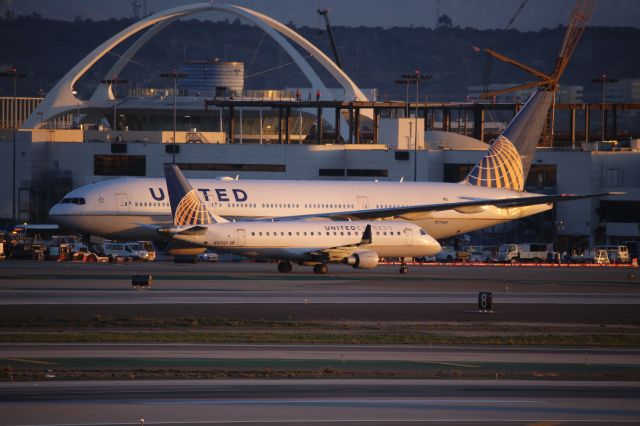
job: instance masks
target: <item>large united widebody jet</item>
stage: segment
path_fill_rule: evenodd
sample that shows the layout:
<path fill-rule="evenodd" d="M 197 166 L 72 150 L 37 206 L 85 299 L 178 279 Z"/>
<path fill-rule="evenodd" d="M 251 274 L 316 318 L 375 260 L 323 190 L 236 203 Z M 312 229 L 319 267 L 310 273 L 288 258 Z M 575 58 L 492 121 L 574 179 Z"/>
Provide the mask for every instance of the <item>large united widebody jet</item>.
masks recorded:
<path fill-rule="evenodd" d="M 269 219 L 278 221 L 308 219 L 347 220 L 397 219 L 415 223 L 436 239 L 446 238 L 536 214 L 551 209 L 554 202 L 609 195 L 614 193 L 541 195 L 524 191 L 524 185 L 553 97 L 551 90 L 540 89 L 531 97 L 465 178 L 460 183 L 407 182 L 369 182 L 190 179 L 191 183 L 199 197 L 213 213 L 226 219 L 240 221 Z M 50 210 L 51 221 L 74 231 L 114 239 L 158 240 L 164 238 L 148 225 L 166 225 L 172 222 L 170 204 L 164 178 L 123 178 L 87 185 L 72 191 Z"/>
<path fill-rule="evenodd" d="M 374 221 L 310 221 L 301 219 L 282 221 L 253 221 L 231 222 L 211 212 L 183 175 L 176 164 L 164 165 L 165 175 L 172 215 L 172 226 L 167 227 L 148 225 L 161 234 L 174 240 L 192 245 L 256 258 L 278 260 L 278 272 L 290 272 L 294 262 L 314 265 L 314 273 L 325 274 L 328 270 L 327 263 L 345 263 L 359 269 L 372 269 L 378 265 L 380 257 L 394 257 L 403 259 L 399 272 L 406 273 L 407 269 L 403 258 L 434 255 L 441 251 L 440 244 L 417 225 L 402 220 Z"/>

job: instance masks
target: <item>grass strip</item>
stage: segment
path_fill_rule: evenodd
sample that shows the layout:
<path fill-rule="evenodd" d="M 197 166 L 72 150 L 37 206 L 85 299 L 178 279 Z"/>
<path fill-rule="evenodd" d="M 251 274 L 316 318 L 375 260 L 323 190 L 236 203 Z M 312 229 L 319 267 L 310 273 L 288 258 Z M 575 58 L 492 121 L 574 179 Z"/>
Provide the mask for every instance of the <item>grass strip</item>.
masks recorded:
<path fill-rule="evenodd" d="M 640 348 L 640 336 L 619 334 L 563 335 L 546 334 L 541 335 L 505 336 L 454 336 L 446 335 L 366 333 L 362 334 L 328 333 L 315 333 L 311 332 L 297 333 L 258 332 L 253 333 L 215 332 L 125 332 L 33 332 L 0 334 L 0 342 L 9 343 L 37 342 L 42 343 L 232 343 L 345 344 L 396 344 L 477 345 L 532 346 L 610 347 L 629 348 Z"/>

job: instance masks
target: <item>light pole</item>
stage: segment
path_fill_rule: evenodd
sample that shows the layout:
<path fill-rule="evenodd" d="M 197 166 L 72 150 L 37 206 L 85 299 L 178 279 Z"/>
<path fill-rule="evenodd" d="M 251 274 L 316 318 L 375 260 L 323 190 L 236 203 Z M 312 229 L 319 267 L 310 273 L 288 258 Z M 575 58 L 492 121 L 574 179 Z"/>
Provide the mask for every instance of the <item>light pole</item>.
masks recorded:
<path fill-rule="evenodd" d="M 72 92 L 76 98 L 77 102 L 77 113 L 76 124 L 79 130 L 80 126 L 80 101 L 78 97 L 78 91 L 74 89 Z"/>
<path fill-rule="evenodd" d="M 17 79 L 25 77 L 26 74 L 18 72 L 16 68 L 14 66 L 9 70 L 0 72 L 0 76 L 14 79 L 13 80 L 13 89 L 12 112 L 12 135 L 13 133 L 12 142 L 12 221 L 15 223 L 17 215 L 16 214 L 16 130 L 18 126 L 17 111 Z"/>
<path fill-rule="evenodd" d="M 606 136 L 605 132 L 606 128 L 606 117 L 605 113 L 606 93 L 606 87 L 607 83 L 613 83 L 618 82 L 618 79 L 610 78 L 607 74 L 603 74 L 602 76 L 598 78 L 592 79 L 592 82 L 602 84 L 602 140 L 604 143 Z"/>
<path fill-rule="evenodd" d="M 396 83 L 403 84 L 407 84 L 407 118 L 409 109 L 408 100 L 408 85 L 412 84 L 416 84 L 416 96 L 414 130 L 415 134 L 414 153 L 414 182 L 417 181 L 417 156 L 418 134 L 418 111 L 419 91 L 419 87 L 420 81 L 430 80 L 432 77 L 429 75 L 422 74 L 420 70 L 416 70 L 413 74 L 405 74 L 401 75 L 402 79 L 396 81 Z"/>
<path fill-rule="evenodd" d="M 176 143 L 176 110 L 177 88 L 177 81 L 178 79 L 187 77 L 187 74 L 178 72 L 175 69 L 168 73 L 161 73 L 159 77 L 173 79 L 173 140 L 172 157 L 172 161 L 175 165 Z"/>
<path fill-rule="evenodd" d="M 129 82 L 128 80 L 118 79 L 116 75 L 113 79 L 106 79 L 102 80 L 102 83 L 111 84 L 113 88 L 112 92 L 113 94 L 113 121 L 112 130 L 117 130 L 117 84 L 119 83 L 124 84 Z"/>

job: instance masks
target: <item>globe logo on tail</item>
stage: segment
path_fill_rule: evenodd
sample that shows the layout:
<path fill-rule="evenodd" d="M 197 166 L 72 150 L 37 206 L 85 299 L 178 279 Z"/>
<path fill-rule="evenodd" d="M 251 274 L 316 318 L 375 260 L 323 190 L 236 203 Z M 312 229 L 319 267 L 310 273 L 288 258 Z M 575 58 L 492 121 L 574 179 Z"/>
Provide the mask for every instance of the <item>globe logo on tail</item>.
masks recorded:
<path fill-rule="evenodd" d="M 483 187 L 511 189 L 521 191 L 524 189 L 524 178 L 523 165 L 519 153 L 511 142 L 505 136 L 499 136 L 491 146 L 489 150 L 478 162 L 464 180 L 465 183 Z"/>
<path fill-rule="evenodd" d="M 201 225 L 210 224 L 213 222 L 212 217 L 206 207 L 197 195 L 193 189 L 181 199 L 176 209 L 174 217 L 174 226 L 195 225 Z"/>

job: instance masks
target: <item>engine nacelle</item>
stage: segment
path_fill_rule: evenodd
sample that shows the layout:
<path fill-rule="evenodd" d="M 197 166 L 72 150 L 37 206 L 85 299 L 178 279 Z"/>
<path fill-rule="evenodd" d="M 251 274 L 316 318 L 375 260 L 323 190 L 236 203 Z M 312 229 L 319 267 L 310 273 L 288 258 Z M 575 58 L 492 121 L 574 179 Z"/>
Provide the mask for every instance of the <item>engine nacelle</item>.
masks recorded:
<path fill-rule="evenodd" d="M 379 256 L 374 251 L 362 250 L 354 253 L 346 258 L 343 262 L 355 268 L 364 269 L 371 269 L 376 267 L 379 263 Z"/>

